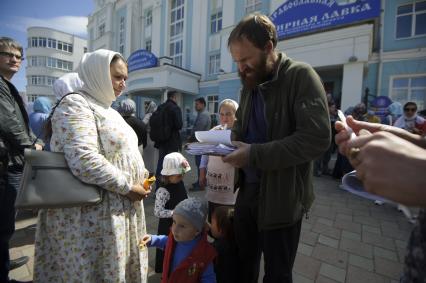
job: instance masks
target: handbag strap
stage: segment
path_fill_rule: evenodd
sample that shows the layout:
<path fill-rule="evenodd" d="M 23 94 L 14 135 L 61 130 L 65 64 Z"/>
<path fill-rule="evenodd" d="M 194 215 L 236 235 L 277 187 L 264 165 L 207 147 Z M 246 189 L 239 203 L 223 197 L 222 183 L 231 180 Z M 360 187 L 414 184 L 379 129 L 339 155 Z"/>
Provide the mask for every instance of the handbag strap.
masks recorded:
<path fill-rule="evenodd" d="M 59 101 L 53 106 L 51 111 L 46 121 L 46 123 L 51 123 L 51 120 L 56 109 L 65 97 L 72 94 L 77 94 L 81 96 L 86 102 L 89 107 L 92 111 L 94 118 L 97 132 L 98 140 L 100 147 L 102 153 L 104 154 L 105 151 L 104 150 L 100 137 L 99 129 L 98 125 L 98 121 L 96 118 L 95 110 L 93 108 L 90 104 L 86 97 L 85 98 L 86 93 L 85 92 L 83 96 L 83 93 L 77 92 L 70 92 L 61 97 Z M 33 144 L 33 147 L 39 138 L 41 134 L 41 132 L 37 137 Z"/>

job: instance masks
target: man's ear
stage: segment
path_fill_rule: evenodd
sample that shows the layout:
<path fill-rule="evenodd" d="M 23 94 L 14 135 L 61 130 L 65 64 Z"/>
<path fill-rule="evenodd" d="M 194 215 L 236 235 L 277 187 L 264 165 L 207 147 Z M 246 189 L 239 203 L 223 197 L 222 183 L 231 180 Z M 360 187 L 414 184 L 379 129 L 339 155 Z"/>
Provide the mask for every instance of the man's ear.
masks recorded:
<path fill-rule="evenodd" d="M 267 52 L 267 54 L 273 51 L 274 50 L 274 46 L 272 41 L 271 40 L 267 40 L 269 41 L 265 44 L 264 50 L 266 54 Z"/>

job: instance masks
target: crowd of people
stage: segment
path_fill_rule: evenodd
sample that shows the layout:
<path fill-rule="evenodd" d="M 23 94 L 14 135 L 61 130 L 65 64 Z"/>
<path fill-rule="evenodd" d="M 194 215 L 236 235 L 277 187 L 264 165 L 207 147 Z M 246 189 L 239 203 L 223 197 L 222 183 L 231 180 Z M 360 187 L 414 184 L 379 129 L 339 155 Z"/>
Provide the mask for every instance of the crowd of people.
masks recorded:
<path fill-rule="evenodd" d="M 417 105 L 411 101 L 402 106 L 403 112 L 398 118 L 398 107 L 393 105 L 387 118 L 394 126 L 379 124 L 375 113 L 361 103 L 348 112 L 347 124 L 357 136 L 352 139 L 347 127 L 337 119 L 337 107 L 331 95 L 326 95 L 321 79 L 310 65 L 292 59 L 277 50 L 277 30 L 267 16 L 255 13 L 243 18 L 229 34 L 228 47 L 242 84 L 239 103 L 231 99 L 225 99 L 219 103 L 219 125 L 212 127 L 204 98 L 195 99 L 196 120 L 187 143 L 195 141 L 195 131 L 217 131 L 230 129 L 235 151 L 225 156 L 195 156 L 197 177 L 191 189 L 207 191 L 204 199 L 188 197 L 187 188 L 183 181 L 184 174 L 191 170 L 188 160 L 182 155 L 182 112 L 177 103 L 180 94 L 176 91 L 169 91 L 165 102 L 158 106 L 152 101 L 146 102 L 144 119 L 136 118 L 136 103 L 129 98 L 114 103 L 126 87 L 128 69 L 126 61 L 120 53 L 102 49 L 84 54 L 76 73 L 67 74 L 56 81 L 53 88 L 58 100 L 50 117 L 52 106 L 48 100 L 40 98 L 35 101 L 33 113 L 28 116 L 21 97 L 11 81 L 23 61 L 23 48 L 12 38 L 0 37 L 0 212 L 2 216 L 0 227 L 0 282 L 18 282 L 9 278 L 9 270 L 26 262 L 26 257 L 12 262 L 9 257 L 9 241 L 13 233 L 16 213 L 14 206 L 25 161 L 23 153 L 25 148 L 62 152 L 73 175 L 84 182 L 98 186 L 103 192 L 102 202 L 96 205 L 39 210 L 35 242 L 34 267 L 34 282 L 148 282 L 148 247 L 157 247 L 155 272 L 162 274 L 162 282 L 258 282 L 262 253 L 264 258 L 264 282 L 293 282 L 292 271 L 301 232 L 302 220 L 314 202 L 313 177 L 328 174 L 340 176 L 353 168 L 367 190 L 401 204 L 426 207 L 425 180 L 421 174 L 426 168 L 426 121 L 417 115 Z M 409 243 L 402 282 L 424 282 L 426 278 L 426 215 L 422 209 Z M 154 215 L 159 218 L 157 235 L 148 234 L 145 221 L 144 200 L 155 186 L 144 186 L 144 179 L 156 175 Z M 336 165 L 344 168 L 332 173 L 328 166 L 332 154 L 338 148 L 339 153 Z"/>

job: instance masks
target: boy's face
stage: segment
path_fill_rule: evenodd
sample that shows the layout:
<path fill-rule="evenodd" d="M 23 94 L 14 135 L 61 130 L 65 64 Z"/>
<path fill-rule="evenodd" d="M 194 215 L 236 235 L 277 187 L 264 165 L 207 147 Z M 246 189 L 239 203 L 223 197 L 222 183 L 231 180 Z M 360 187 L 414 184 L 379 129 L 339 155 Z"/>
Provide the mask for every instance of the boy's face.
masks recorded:
<path fill-rule="evenodd" d="M 172 231 L 174 238 L 177 242 L 181 242 L 193 240 L 198 233 L 199 235 L 199 231 L 184 217 L 180 215 L 174 213 L 173 218 Z"/>

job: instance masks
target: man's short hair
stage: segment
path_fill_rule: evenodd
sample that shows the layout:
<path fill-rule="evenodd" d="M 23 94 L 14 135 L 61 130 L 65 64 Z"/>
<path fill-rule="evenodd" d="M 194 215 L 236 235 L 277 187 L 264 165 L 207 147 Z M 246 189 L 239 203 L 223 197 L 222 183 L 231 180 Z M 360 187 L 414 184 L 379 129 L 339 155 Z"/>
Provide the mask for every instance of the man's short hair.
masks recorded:
<path fill-rule="evenodd" d="M 205 97 L 200 97 L 196 99 L 195 100 L 195 101 L 200 103 L 204 105 L 205 106 L 206 106 L 206 102 L 204 98 Z"/>
<path fill-rule="evenodd" d="M 15 40 L 11 38 L 7 37 L 0 37 L 0 50 L 5 51 L 6 51 L 10 49 L 15 49 L 20 51 L 22 57 L 24 55 L 23 52 L 23 47 Z"/>
<path fill-rule="evenodd" d="M 171 90 L 167 92 L 167 99 L 171 99 L 172 97 L 176 97 L 178 93 L 178 92 L 179 91 Z"/>
<path fill-rule="evenodd" d="M 268 41 L 272 41 L 274 48 L 276 47 L 277 43 L 277 32 L 275 26 L 269 18 L 265 15 L 259 13 L 255 13 L 247 16 L 241 20 L 238 24 L 232 31 L 228 39 L 228 48 L 234 41 L 241 41 L 244 37 L 256 47 L 260 49 L 264 48 Z"/>

